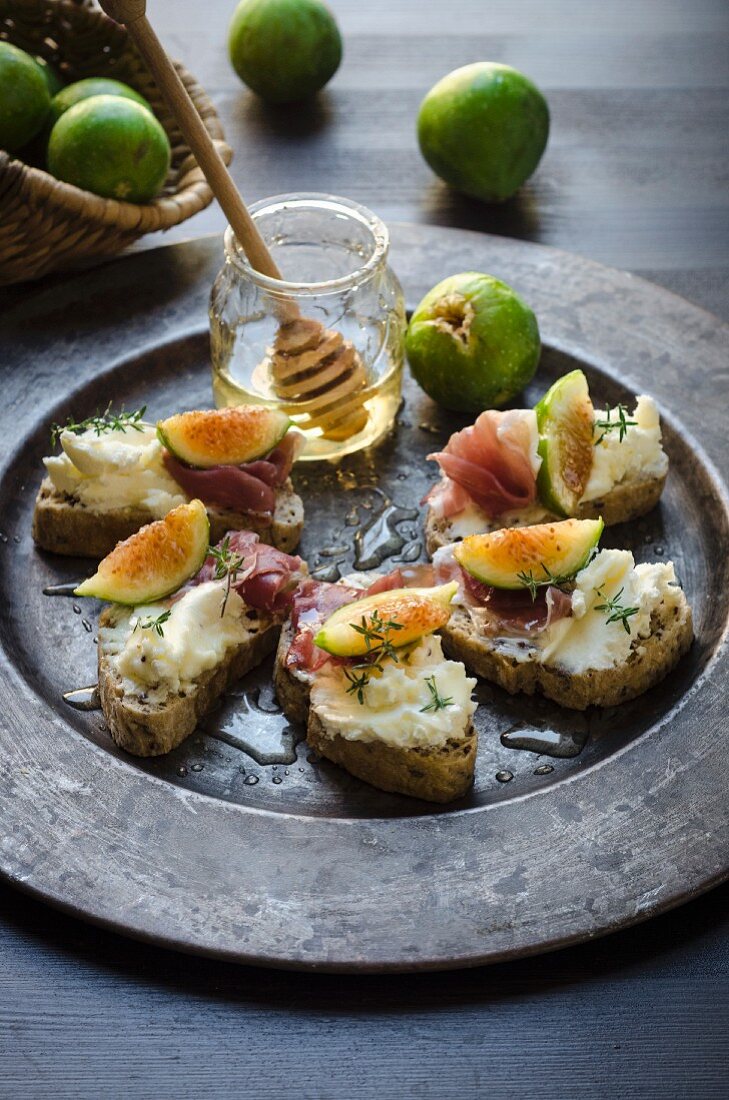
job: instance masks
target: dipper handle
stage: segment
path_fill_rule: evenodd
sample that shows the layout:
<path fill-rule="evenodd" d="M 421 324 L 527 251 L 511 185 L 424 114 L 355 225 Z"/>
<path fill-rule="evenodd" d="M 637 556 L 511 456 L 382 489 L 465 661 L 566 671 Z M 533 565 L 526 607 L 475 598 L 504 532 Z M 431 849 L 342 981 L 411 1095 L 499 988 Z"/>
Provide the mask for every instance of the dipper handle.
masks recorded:
<path fill-rule="evenodd" d="M 356 349 L 339 334 L 324 329 L 320 322 L 301 319 L 297 304 L 288 297 L 276 299 L 275 307 L 279 320 L 279 330 L 274 344 L 270 366 L 274 390 L 288 412 L 299 417 L 299 427 L 320 430 L 325 438 L 344 440 L 362 430 L 369 415 L 363 403 L 367 381 L 366 373 Z M 146 16 L 146 0 L 98 0 L 106 14 L 116 21 L 124 24 L 158 85 L 253 269 L 276 280 L 282 277 L 243 200 L 179 77 Z"/>
<path fill-rule="evenodd" d="M 212 140 L 184 86 L 146 16 L 146 0 L 99 0 L 101 7 L 110 18 L 124 24 L 157 83 L 183 134 L 246 255 L 254 270 L 279 281 L 282 276 Z"/>

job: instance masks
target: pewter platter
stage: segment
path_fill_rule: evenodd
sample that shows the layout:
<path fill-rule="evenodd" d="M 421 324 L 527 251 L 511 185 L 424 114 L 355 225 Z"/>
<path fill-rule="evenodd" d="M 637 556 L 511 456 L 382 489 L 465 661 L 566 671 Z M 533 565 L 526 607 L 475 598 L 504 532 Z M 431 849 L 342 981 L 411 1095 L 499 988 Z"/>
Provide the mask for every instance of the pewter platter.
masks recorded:
<path fill-rule="evenodd" d="M 581 715 L 482 686 L 477 720 L 480 742 L 475 788 L 463 802 L 442 809 L 374 790 L 309 754 L 300 730 L 287 726 L 271 692 L 269 664 L 247 678 L 193 737 L 168 757 L 139 762 L 113 749 L 99 712 L 73 709 L 62 696 L 94 683 L 96 607 L 43 592 L 87 573 L 91 563 L 39 554 L 30 543 L 30 518 L 50 421 L 92 413 L 113 399 L 131 409 L 144 402 L 155 415 L 211 403 L 205 302 L 222 254 L 218 237 L 135 255 L 29 296 L 2 316 L 0 620 L 0 872 L 22 888 L 89 920 L 170 947 L 262 965 L 340 970 L 407 970 L 466 966 L 532 953 L 609 932 L 678 904 L 722 880 L 729 870 L 729 780 L 725 744 L 726 627 L 729 604 L 726 474 L 727 328 L 705 312 L 649 284 L 570 255 L 510 240 L 424 226 L 395 226 L 392 258 L 411 307 L 436 279 L 460 270 L 486 270 L 513 284 L 537 310 L 545 346 L 539 371 L 525 398 L 531 404 L 560 373 L 582 365 L 597 399 L 614 402 L 646 390 L 660 402 L 672 472 L 660 508 L 628 530 L 613 529 L 605 544 L 630 546 L 641 561 L 672 558 L 694 609 L 697 639 L 690 653 L 665 683 L 630 705 Z M 417 560 L 422 554 L 418 503 L 435 474 L 423 457 L 463 421 L 442 414 L 409 382 L 397 428 L 376 450 L 332 467 L 299 467 L 296 479 L 308 511 L 301 552 L 321 575 Z"/>

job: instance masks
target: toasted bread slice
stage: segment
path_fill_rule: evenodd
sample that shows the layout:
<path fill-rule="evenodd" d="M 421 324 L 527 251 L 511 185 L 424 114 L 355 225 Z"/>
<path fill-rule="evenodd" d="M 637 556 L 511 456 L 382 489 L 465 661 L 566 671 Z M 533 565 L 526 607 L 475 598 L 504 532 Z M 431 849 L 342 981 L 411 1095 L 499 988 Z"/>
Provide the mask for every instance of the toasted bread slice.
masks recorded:
<path fill-rule="evenodd" d="M 44 478 L 36 499 L 32 530 L 34 540 L 41 549 L 57 554 L 101 558 L 110 553 L 117 543 L 135 533 L 138 529 L 156 518 L 145 508 L 126 508 L 100 514 L 71 497 L 56 491 L 50 479 Z M 261 540 L 288 553 L 297 546 L 303 528 L 304 514 L 302 500 L 294 491 L 292 482 L 288 479 L 276 493 L 276 503 L 273 516 L 236 512 L 211 505 L 207 507 L 210 524 L 211 543 L 219 541 L 230 530 L 249 530 L 255 532 Z"/>
<path fill-rule="evenodd" d="M 659 502 L 665 483 L 666 475 L 622 482 L 600 499 L 581 503 L 575 518 L 586 519 L 602 517 L 606 527 L 631 521 L 649 512 Z M 426 552 L 431 556 L 441 547 L 461 540 L 461 536 L 454 533 L 452 519 L 437 517 L 430 507 L 426 510 L 425 527 Z M 560 519 L 545 509 L 542 515 L 530 508 L 521 521 L 517 513 L 509 513 L 508 527 L 554 522 Z M 498 518 L 491 521 L 485 520 L 481 531 L 485 533 L 505 526 Z"/>
<path fill-rule="evenodd" d="M 573 673 L 554 665 L 540 663 L 538 659 L 520 660 L 499 650 L 490 639 L 477 631 L 466 609 L 455 609 L 448 624 L 441 632 L 444 651 L 454 659 L 461 660 L 471 673 L 499 685 L 511 694 L 540 692 L 561 705 L 576 710 L 584 710 L 590 705 L 613 706 L 635 698 L 662 680 L 689 649 L 693 636 L 691 609 L 681 591 L 672 605 L 659 605 L 651 618 L 651 634 L 646 638 L 635 638 L 627 661 L 606 669 L 588 669 L 580 673 Z"/>
<path fill-rule="evenodd" d="M 246 638 L 239 644 L 229 648 L 222 662 L 201 674 L 187 691 L 151 701 L 143 689 L 138 692 L 129 692 L 115 667 L 110 655 L 110 633 L 130 613 L 129 609 L 113 605 L 104 610 L 100 618 L 98 642 L 98 681 L 102 709 L 113 740 L 121 748 L 137 756 L 155 756 L 169 752 L 193 732 L 202 716 L 213 706 L 224 692 L 274 650 L 280 633 L 280 623 L 263 613 L 249 610 L 246 614 Z"/>
<path fill-rule="evenodd" d="M 282 628 L 274 668 L 274 685 L 279 702 L 289 720 L 306 726 L 308 744 L 321 755 L 344 768 L 353 775 L 383 790 L 441 803 L 453 801 L 464 796 L 473 782 L 478 739 L 474 727 L 470 723 L 462 738 L 448 740 L 444 745 L 433 748 L 404 748 L 377 741 L 366 742 L 349 740 L 329 731 L 310 704 L 310 677 L 286 667 L 285 660 L 293 638 L 290 622 Z"/>
<path fill-rule="evenodd" d="M 433 802 L 446 803 L 462 797 L 467 793 L 473 782 L 477 744 L 477 734 L 471 723 L 462 738 L 449 740 L 444 745 L 434 748 L 403 748 L 384 744 L 380 741 L 365 742 L 348 740 L 338 735 L 330 736 L 313 708 L 309 713 L 307 728 L 307 742 L 316 752 L 346 769 L 349 773 L 366 782 L 385 791 L 403 794 Z"/>

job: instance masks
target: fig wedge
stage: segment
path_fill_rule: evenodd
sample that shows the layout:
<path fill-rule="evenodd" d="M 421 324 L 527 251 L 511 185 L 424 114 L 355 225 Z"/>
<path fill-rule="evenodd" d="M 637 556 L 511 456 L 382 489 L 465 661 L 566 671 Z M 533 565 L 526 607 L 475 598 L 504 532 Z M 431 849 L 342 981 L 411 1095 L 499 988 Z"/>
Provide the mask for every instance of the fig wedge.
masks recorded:
<path fill-rule="evenodd" d="M 204 504 L 197 499 L 170 510 L 164 518 L 143 527 L 129 538 L 119 543 L 109 555 L 101 561 L 95 574 L 76 588 L 75 595 L 94 597 L 111 602 L 132 606 L 154 602 L 176 591 L 200 569 L 209 550 L 209 522 Z"/>
<path fill-rule="evenodd" d="M 574 514 L 587 485 L 592 467 L 594 450 L 593 437 L 595 415 L 585 375 L 580 369 L 570 372 L 557 380 L 535 407 L 540 438 L 539 447 L 542 463 L 536 480 L 540 498 L 547 508 L 559 515 L 570 516 Z"/>
<path fill-rule="evenodd" d="M 596 520 L 582 520 L 572 519 L 546 524 L 499 530 L 495 532 L 467 537 L 453 549 L 456 559 L 465 570 L 481 582 L 494 588 L 517 590 L 572 577 L 586 565 L 592 551 L 598 544 L 604 525 L 601 518 Z"/>
<path fill-rule="evenodd" d="M 396 647 L 408 645 L 444 626 L 450 617 L 452 600 L 458 589 L 458 583 L 454 581 L 437 587 L 425 588 L 395 589 L 364 598 L 340 608 L 329 617 L 315 636 L 315 644 L 335 656 L 344 657 L 364 656 L 386 644 Z"/>
<path fill-rule="evenodd" d="M 287 415 L 278 410 L 259 405 L 242 405 L 236 407 L 188 412 L 175 415 L 157 423 L 157 432 L 161 443 L 179 460 L 193 467 L 210 468 L 221 465 L 238 466 L 267 454 L 280 442 L 292 423 Z"/>

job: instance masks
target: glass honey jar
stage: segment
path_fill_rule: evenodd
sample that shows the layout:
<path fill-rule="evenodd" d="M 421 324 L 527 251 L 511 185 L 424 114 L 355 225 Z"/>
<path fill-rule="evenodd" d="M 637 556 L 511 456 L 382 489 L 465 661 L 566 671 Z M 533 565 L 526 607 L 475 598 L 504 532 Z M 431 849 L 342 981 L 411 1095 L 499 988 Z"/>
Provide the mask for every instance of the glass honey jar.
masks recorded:
<path fill-rule="evenodd" d="M 357 203 L 331 195 L 298 193 L 265 199 L 251 207 L 251 214 L 283 277 L 280 281 L 253 270 L 229 227 L 225 235 L 225 263 L 213 286 L 210 307 L 211 341 L 214 401 L 219 407 L 249 403 L 264 404 L 284 409 L 308 441 L 302 459 L 333 459 L 376 443 L 392 426 L 400 403 L 406 322 L 403 290 L 388 264 L 389 236 L 385 225 L 374 213 Z"/>

